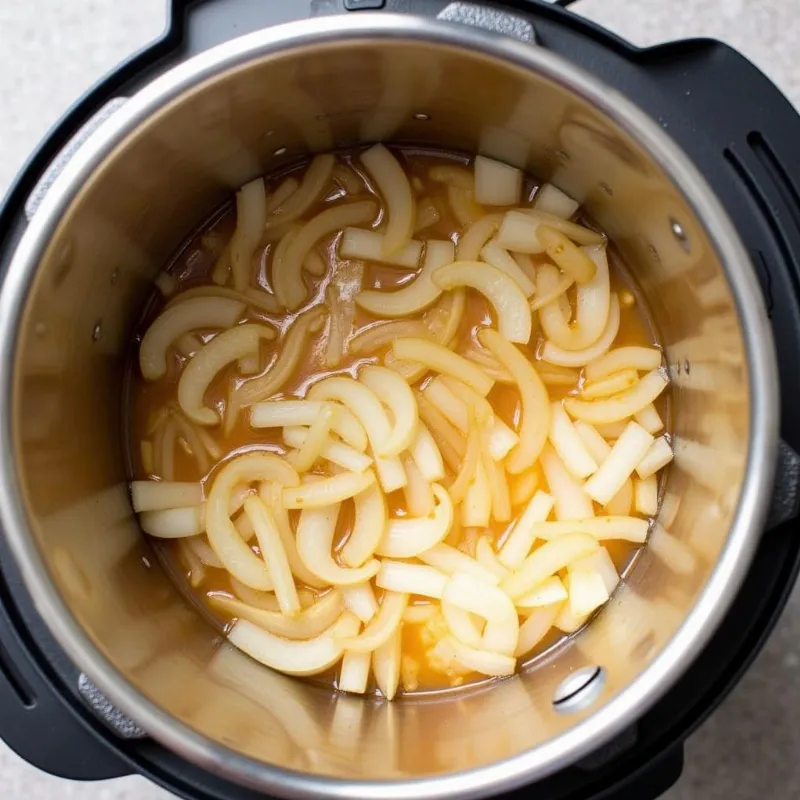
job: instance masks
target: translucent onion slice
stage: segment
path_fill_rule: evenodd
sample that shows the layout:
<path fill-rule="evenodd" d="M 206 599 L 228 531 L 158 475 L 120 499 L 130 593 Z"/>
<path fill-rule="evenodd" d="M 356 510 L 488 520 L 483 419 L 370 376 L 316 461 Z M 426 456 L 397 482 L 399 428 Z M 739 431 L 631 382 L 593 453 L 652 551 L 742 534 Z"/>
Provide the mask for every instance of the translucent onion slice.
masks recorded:
<path fill-rule="evenodd" d="M 537 372 L 545 385 L 552 386 L 563 386 L 574 387 L 578 384 L 579 378 L 579 374 L 577 370 L 550 364 L 544 361 L 540 361 L 536 363 Z"/>
<path fill-rule="evenodd" d="M 360 624 L 357 618 L 348 612 L 344 612 L 334 624 L 319 636 L 303 641 L 294 641 L 277 636 L 261 628 L 246 620 L 239 620 L 228 634 L 229 642 L 256 660 L 265 665 L 288 675 L 305 676 L 318 674 L 328 669 L 340 660 L 343 654 L 343 649 L 339 643 L 341 639 L 356 633 Z"/>
<path fill-rule="evenodd" d="M 139 516 L 139 523 L 142 530 L 152 536 L 159 538 L 180 538 L 199 535 L 206 529 L 206 521 L 205 506 L 195 506 L 155 510 L 142 512 Z"/>
<path fill-rule="evenodd" d="M 599 541 L 614 539 L 630 541 L 636 543 L 642 543 L 646 540 L 650 522 L 640 518 L 628 516 L 596 516 L 591 518 L 554 521 L 547 521 L 536 524 L 534 531 L 535 537 L 547 541 L 555 541 L 561 537 L 577 533 L 592 537 Z"/>
<path fill-rule="evenodd" d="M 539 475 L 537 471 L 532 470 L 521 474 L 515 478 L 511 485 L 511 502 L 513 507 L 528 503 L 538 488 L 540 480 Z"/>
<path fill-rule="evenodd" d="M 431 274 L 440 267 L 453 262 L 454 258 L 454 244 L 449 241 L 429 240 L 426 244 L 426 250 L 423 268 L 413 282 L 395 291 L 364 290 L 355 296 L 355 302 L 366 311 L 380 317 L 396 317 L 409 316 L 423 310 L 433 303 L 443 291 L 432 282 Z"/>
<path fill-rule="evenodd" d="M 222 250 L 217 259 L 212 271 L 212 280 L 214 284 L 221 287 L 228 283 L 230 276 L 232 267 L 231 260 L 231 242 L 229 241 Z"/>
<path fill-rule="evenodd" d="M 536 293 L 529 303 L 533 312 L 555 303 L 561 303 L 566 300 L 566 293 L 575 282 L 574 277 L 562 274 L 557 268 L 549 264 L 540 264 L 537 270 L 536 279 Z"/>
<path fill-rule="evenodd" d="M 349 567 L 354 568 L 362 566 L 368 559 L 372 558 L 388 526 L 388 510 L 383 492 L 375 483 L 354 497 L 355 513 L 353 526 L 349 536 L 341 551 L 341 561 Z"/>
<path fill-rule="evenodd" d="M 568 367 L 580 367 L 599 357 L 611 347 L 619 331 L 620 317 L 619 302 L 617 296 L 612 294 L 610 301 L 608 318 L 605 328 L 599 338 L 590 346 L 581 350 L 569 350 L 559 347 L 550 341 L 546 341 L 541 351 L 542 360 L 556 365 Z"/>
<path fill-rule="evenodd" d="M 339 254 L 341 259 L 354 259 L 384 263 L 408 269 L 414 269 L 418 268 L 422 250 L 422 242 L 412 239 L 400 249 L 393 252 L 386 251 L 384 235 L 378 231 L 349 227 L 344 230 L 340 243 Z"/>
<path fill-rule="evenodd" d="M 572 561 L 592 554 L 599 546 L 596 538 L 582 533 L 570 533 L 547 542 L 532 552 L 514 573 L 502 582 L 500 587 L 513 600 L 524 596 L 546 580 L 568 566 Z"/>
<path fill-rule="evenodd" d="M 293 616 L 288 616 L 283 613 L 252 606 L 219 592 L 208 592 L 207 597 L 212 608 L 232 617 L 248 621 L 277 636 L 293 640 L 302 640 L 314 638 L 322 634 L 338 620 L 344 608 L 342 593 L 334 588 L 312 605 Z"/>
<path fill-rule="evenodd" d="M 375 458 L 375 469 L 378 481 L 384 492 L 391 493 L 405 487 L 408 480 L 403 464 L 400 458 L 396 456 L 391 458 Z"/>
<path fill-rule="evenodd" d="M 205 582 L 207 575 L 207 570 L 205 566 L 194 552 L 188 545 L 189 539 L 182 539 L 177 544 L 177 548 L 180 558 L 184 565 L 188 567 L 188 581 L 191 588 L 198 588 Z"/>
<path fill-rule="evenodd" d="M 584 626 L 588 620 L 588 616 L 576 616 L 571 612 L 570 604 L 567 602 L 561 605 L 558 615 L 554 623 L 554 627 L 566 634 L 570 634 L 574 633 Z"/>
<path fill-rule="evenodd" d="M 408 512 L 412 517 L 426 517 L 433 513 L 435 506 L 435 497 L 430 483 L 422 474 L 413 459 L 408 455 L 404 455 L 401 460 L 406 474 L 407 482 L 403 488 L 405 501 Z"/>
<path fill-rule="evenodd" d="M 282 308 L 294 309 L 301 305 L 305 299 L 307 291 L 301 270 L 297 269 L 292 271 L 285 266 L 286 257 L 292 244 L 299 234 L 302 226 L 296 223 L 290 225 L 274 249 L 271 265 L 271 276 L 276 298 Z"/>
<path fill-rule="evenodd" d="M 506 568 L 515 569 L 521 565 L 530 552 L 536 538 L 536 525 L 546 520 L 554 506 L 554 498 L 545 492 L 537 491 L 520 516 L 516 521 L 510 533 L 503 543 L 498 555 L 499 560 Z"/>
<path fill-rule="evenodd" d="M 143 377 L 147 380 L 156 380 L 164 376 L 167 370 L 166 352 L 170 345 L 183 335 L 194 330 L 231 328 L 237 321 L 245 310 L 245 303 L 218 297 L 198 297 L 170 306 L 162 312 L 150 326 L 142 338 L 139 355 L 139 362 Z"/>
<path fill-rule="evenodd" d="M 342 643 L 346 649 L 356 652 L 370 652 L 375 650 L 386 642 L 400 627 L 403 615 L 410 597 L 406 594 L 389 591 L 385 591 L 377 613 L 359 635 L 345 639 Z"/>
<path fill-rule="evenodd" d="M 378 610 L 378 604 L 372 586 L 368 581 L 360 584 L 354 584 L 341 587 L 341 591 L 344 598 L 344 603 L 347 610 L 356 615 L 363 623 L 367 623 L 374 617 Z"/>
<path fill-rule="evenodd" d="M 283 504 L 290 509 L 320 509 L 340 502 L 356 495 L 363 491 L 375 482 L 375 475 L 370 469 L 362 473 L 345 472 L 295 487 L 286 487 L 283 492 Z"/>
<path fill-rule="evenodd" d="M 420 199 L 417 204 L 413 233 L 424 230 L 439 222 L 441 215 L 435 203 L 429 198 L 425 197 Z"/>
<path fill-rule="evenodd" d="M 606 603 L 610 596 L 601 577 L 596 571 L 581 569 L 579 570 L 568 570 L 567 587 L 569 595 L 569 605 L 571 613 L 576 617 L 583 617 L 587 616 Z"/>
<path fill-rule="evenodd" d="M 263 178 L 258 178 L 241 187 L 236 196 L 237 224 L 231 243 L 231 257 L 233 284 L 236 291 L 243 291 L 251 282 L 252 262 L 254 253 L 261 239 L 267 217 L 265 188 Z"/>
<path fill-rule="evenodd" d="M 598 464 L 587 447 L 559 400 L 551 404 L 551 421 L 548 435 L 551 443 L 564 465 L 573 477 L 579 480 L 586 478 L 596 472 L 598 468 Z"/>
<path fill-rule="evenodd" d="M 516 608 L 527 609 L 550 605 L 561 602 L 568 598 L 568 593 L 562 581 L 556 576 L 552 576 L 529 593 L 515 601 Z M 599 548 L 597 552 L 607 552 L 604 548 Z M 576 564 L 580 562 L 572 562 Z"/>
<path fill-rule="evenodd" d="M 650 517 L 655 516 L 658 510 L 658 480 L 656 475 L 654 473 L 645 479 L 634 481 L 634 502 L 636 511 Z"/>
<path fill-rule="evenodd" d="M 267 220 L 265 226 L 267 230 L 284 225 L 303 216 L 319 198 L 328 186 L 333 168 L 335 164 L 335 157 L 331 154 L 321 154 L 314 157 L 305 172 L 299 188 L 288 197 L 280 206 L 276 208 Z"/>
<path fill-rule="evenodd" d="M 340 366 L 345 355 L 345 342 L 351 333 L 355 309 L 353 301 L 349 299 L 341 299 L 339 289 L 329 285 L 325 292 L 329 310 L 329 325 L 328 338 L 325 350 L 325 367 L 332 368 Z"/>
<path fill-rule="evenodd" d="M 572 562 L 568 567 L 568 571 L 587 570 L 596 572 L 601 578 L 608 594 L 611 595 L 621 581 L 615 565 L 608 551 L 605 547 L 601 547 L 591 555 Z"/>
<path fill-rule="evenodd" d="M 453 377 L 464 382 L 483 396 L 487 395 L 495 382 L 477 366 L 440 344 L 419 338 L 402 338 L 395 341 L 393 347 L 394 354 L 400 359 L 417 361 L 424 364 L 430 369 Z M 442 273 L 440 268 L 436 274 Z"/>
<path fill-rule="evenodd" d="M 460 386 L 469 391 L 468 385 L 454 379 L 453 385 L 444 380 L 444 376 L 439 376 L 430 381 L 423 391 L 423 396 L 433 405 L 456 427 L 464 433 L 468 433 L 470 405 L 477 421 L 484 425 L 494 420 L 494 411 L 486 399 L 478 393 L 474 393 L 479 401 L 473 404 L 467 402 L 467 397 L 459 392 Z"/>
<path fill-rule="evenodd" d="M 465 441 L 444 415 L 419 392 L 415 392 L 420 416 L 423 422 L 429 429 L 437 445 L 444 460 L 450 469 L 455 471 L 459 470 L 466 447 Z"/>
<path fill-rule="evenodd" d="M 328 434 L 331 430 L 332 419 L 337 412 L 335 404 L 325 404 L 325 408 L 320 413 L 303 438 L 303 443 L 290 460 L 296 470 L 300 473 L 308 472 L 322 454 L 323 449 L 329 440 Z"/>
<path fill-rule="evenodd" d="M 499 578 L 490 570 L 481 564 L 475 559 L 458 549 L 447 544 L 442 543 L 418 555 L 418 559 L 448 575 L 459 573 L 467 574 L 491 585 L 499 584 Z"/>
<path fill-rule="evenodd" d="M 481 429 L 479 434 L 481 446 L 481 453 L 482 463 L 488 479 L 491 497 L 492 517 L 499 522 L 506 522 L 511 519 L 511 503 L 508 482 L 504 466 L 494 458 L 491 446 L 491 433 Z"/>
<path fill-rule="evenodd" d="M 326 437 L 322 443 L 319 453 L 320 457 L 349 471 L 358 472 L 363 472 L 374 464 L 373 459 L 367 455 L 339 441 Z M 286 427 L 283 431 L 284 443 L 290 447 L 301 449 L 305 445 L 308 434 L 308 429 L 301 427 Z"/>
<path fill-rule="evenodd" d="M 499 588 L 464 573 L 457 573 L 449 577 L 443 591 L 442 602 L 453 605 L 478 616 L 490 623 L 497 623 L 513 631 L 513 645 L 515 645 L 519 627 L 517 611 L 507 593 Z"/>
<path fill-rule="evenodd" d="M 360 653 L 353 651 L 344 651 L 339 677 L 335 687 L 340 691 L 358 694 L 365 694 L 367 687 L 372 661 L 372 652 Z"/>
<path fill-rule="evenodd" d="M 311 426 L 327 404 L 323 401 L 297 400 L 274 400 L 253 405 L 250 414 L 250 425 L 255 428 Z M 356 417 L 348 410 L 337 404 L 337 413 L 332 421 L 332 431 L 350 446 L 362 452 L 366 449 L 368 442 L 366 433 Z M 293 447 L 298 445 L 288 443 Z"/>
<path fill-rule="evenodd" d="M 532 327 L 531 312 L 524 294 L 517 283 L 505 273 L 495 267 L 476 261 L 458 261 L 440 268 L 433 273 L 432 279 L 436 285 L 443 289 L 448 290 L 463 286 L 472 288 L 484 295 L 492 306 L 497 316 L 499 332 L 510 341 L 524 344 L 530 340 Z"/>
<path fill-rule="evenodd" d="M 279 611 L 279 605 L 274 593 L 258 591 L 252 589 L 243 584 L 234 577 L 230 577 L 229 579 L 234 596 L 247 605 L 252 606 L 270 611 Z M 315 602 L 315 598 L 311 597 L 311 602 L 303 605 L 304 608 Z"/>
<path fill-rule="evenodd" d="M 401 631 L 399 626 L 386 642 L 374 651 L 372 658 L 373 673 L 379 689 L 385 698 L 390 701 L 395 697 L 399 684 L 402 654 L 401 645 Z"/>
<path fill-rule="evenodd" d="M 371 354 L 384 347 L 391 345 L 397 338 L 410 336 L 417 337 L 429 337 L 431 333 L 429 327 L 420 320 L 398 320 L 365 327 L 358 331 L 348 343 L 350 352 L 356 355 L 363 354 Z"/>
<path fill-rule="evenodd" d="M 586 365 L 585 376 L 587 381 L 598 381 L 619 372 L 626 370 L 650 371 L 661 367 L 662 355 L 660 350 L 650 347 L 628 346 L 616 348 Z"/>
<path fill-rule="evenodd" d="M 530 468 L 537 460 L 546 442 L 550 421 L 550 408 L 547 390 L 530 361 L 509 341 L 499 333 L 489 328 L 483 328 L 478 335 L 478 339 L 513 376 L 519 388 L 522 410 L 521 420 L 519 428 L 519 444 L 511 451 L 506 460 L 505 465 L 509 473 L 518 474 Z"/>
<path fill-rule="evenodd" d="M 155 284 L 164 297 L 168 297 L 176 292 L 178 287 L 178 281 L 174 276 L 162 270 L 157 276 L 155 280 Z"/>
<path fill-rule="evenodd" d="M 240 536 L 229 516 L 230 495 L 240 483 L 259 481 L 274 481 L 285 486 L 297 485 L 300 481 L 297 473 L 285 460 L 274 454 L 261 452 L 249 452 L 226 463 L 217 474 L 208 497 L 206 518 L 209 543 L 229 572 L 237 579 L 251 588 L 259 590 L 271 589 L 273 584 L 264 561 L 255 554 Z"/>
<path fill-rule="evenodd" d="M 241 357 L 238 361 L 238 371 L 240 375 L 245 376 L 255 375 L 261 371 L 260 356 L 258 352 L 257 352 Z"/>
<path fill-rule="evenodd" d="M 303 260 L 302 265 L 305 270 L 316 277 L 320 277 L 326 274 L 328 267 L 327 263 L 317 250 L 312 247 L 306 254 Z"/>
<path fill-rule="evenodd" d="M 458 504 L 464 501 L 471 484 L 476 479 L 476 475 L 480 462 L 480 431 L 474 421 L 468 433 L 467 444 L 465 454 L 458 471 L 448 490 L 452 502 Z"/>
<path fill-rule="evenodd" d="M 640 479 L 646 479 L 661 469 L 673 460 L 674 455 L 671 447 L 666 438 L 662 436 L 654 441 L 644 456 L 637 465 L 636 471 Z"/>
<path fill-rule="evenodd" d="M 131 482 L 130 487 L 134 512 L 152 511 L 172 508 L 198 506 L 203 502 L 202 484 L 194 482 L 173 482 L 144 480 Z"/>
<path fill-rule="evenodd" d="M 453 638 L 452 644 L 457 662 L 462 666 L 485 675 L 500 677 L 513 675 L 516 669 L 516 662 L 515 658 L 497 653 L 493 653 L 485 650 L 469 647 Z"/>
<path fill-rule="evenodd" d="M 387 560 L 381 561 L 381 566 L 376 578 L 376 585 L 380 588 L 391 591 L 441 599 L 447 579 L 445 574 L 430 566 Z"/>
<path fill-rule="evenodd" d="M 471 614 L 460 607 L 443 601 L 441 605 L 441 611 L 450 633 L 455 639 L 471 647 L 481 648 L 482 632 Z"/>
<path fill-rule="evenodd" d="M 626 427 L 628 421 L 626 418 L 612 423 L 598 423 L 593 426 L 598 433 L 607 440 L 612 441 L 619 437 Z"/>
<path fill-rule="evenodd" d="M 580 419 L 596 425 L 615 422 L 626 419 L 652 402 L 661 394 L 668 385 L 668 381 L 660 369 L 647 373 L 635 386 L 610 398 L 593 401 L 587 401 L 569 397 L 565 399 L 564 404 L 567 411 L 573 418 Z"/>
<path fill-rule="evenodd" d="M 490 535 L 483 535 L 478 538 L 476 544 L 476 560 L 484 566 L 496 576 L 500 581 L 509 576 L 509 570 L 500 562 L 492 545 L 492 540 Z"/>
<path fill-rule="evenodd" d="M 520 627 L 518 641 L 514 656 L 519 659 L 529 653 L 541 642 L 553 626 L 564 604 L 560 601 L 546 606 L 535 608 Z"/>
<path fill-rule="evenodd" d="M 632 369 L 627 369 L 613 374 L 597 381 L 584 383 L 581 389 L 581 398 L 588 400 L 598 399 L 611 396 L 628 389 L 638 381 L 639 377 L 637 371 Z"/>
<path fill-rule="evenodd" d="M 461 505 L 461 523 L 466 527 L 488 527 L 491 517 L 492 503 L 491 488 L 488 476 L 482 462 L 478 460 L 473 479 L 469 485 Z"/>
<path fill-rule="evenodd" d="M 507 212 L 497 235 L 498 243 L 508 250 L 532 254 L 539 254 L 545 252 L 545 248 L 537 236 L 539 225 L 546 225 L 564 234 L 576 243 L 583 245 L 601 245 L 605 243 L 605 239 L 602 235 L 582 226 L 564 220 L 558 217 L 532 209 L 520 209 Z"/>
<path fill-rule="evenodd" d="M 497 382 L 505 384 L 514 384 L 513 378 L 508 371 L 503 368 L 491 354 L 487 353 L 482 347 L 474 346 L 468 346 L 461 355 L 477 364 L 491 377 Z"/>
<path fill-rule="evenodd" d="M 182 372 L 178 386 L 178 400 L 183 411 L 192 421 L 202 425 L 214 425 L 220 422 L 218 413 L 204 404 L 205 395 L 216 375 L 228 365 L 244 357 L 258 352 L 259 344 L 262 339 L 272 340 L 275 336 L 273 329 L 261 324 L 247 324 L 234 327 L 217 335 L 192 358 Z"/>
<path fill-rule="evenodd" d="M 414 194 L 405 171 L 393 154 L 380 142 L 362 153 L 360 159 L 374 181 L 386 208 L 386 227 L 384 235 L 383 249 L 385 254 L 390 255 L 400 250 L 410 241 L 415 219 L 415 201 Z"/>
<path fill-rule="evenodd" d="M 270 314 L 278 313 L 280 307 L 275 297 L 261 288 L 249 287 L 242 293 L 229 288 L 213 286 L 197 286 L 183 291 L 173 297 L 168 307 L 169 308 L 179 305 L 191 299 L 215 297 L 238 302 L 251 306 Z"/>
<path fill-rule="evenodd" d="M 352 167 L 345 164 L 337 164 L 333 170 L 333 179 L 345 189 L 347 194 L 356 195 L 362 193 L 365 189 L 364 184 L 362 179 Z"/>
<path fill-rule="evenodd" d="M 441 453 L 432 435 L 424 423 L 420 421 L 418 425 L 417 434 L 414 441 L 410 446 L 409 451 L 420 473 L 430 483 L 442 480 L 446 474 Z"/>
<path fill-rule="evenodd" d="M 394 423 L 389 438 L 382 445 L 379 454 L 383 457 L 393 457 L 410 447 L 416 437 L 419 419 L 418 410 L 414 395 L 408 383 L 394 371 L 380 366 L 366 366 L 359 372 L 359 381 L 374 393 L 383 405 L 389 409 Z"/>
<path fill-rule="evenodd" d="M 197 334 L 190 333 L 182 335 L 174 344 L 175 349 L 183 356 L 188 359 L 198 352 L 203 346 L 203 342 Z"/>
<path fill-rule="evenodd" d="M 630 515 L 633 502 L 633 481 L 629 478 L 624 482 L 622 486 L 618 491 L 604 507 L 602 513 L 606 515 L 625 516 Z"/>
<path fill-rule="evenodd" d="M 578 209 L 579 203 L 557 187 L 550 183 L 544 183 L 537 191 L 534 200 L 534 209 L 539 212 L 546 213 L 560 218 L 566 220 L 570 219 Z"/>
<path fill-rule="evenodd" d="M 438 614 L 438 609 L 436 605 L 432 604 L 418 604 L 407 607 L 403 615 L 403 622 L 407 624 L 416 625 L 423 625 Z"/>
<path fill-rule="evenodd" d="M 450 185 L 447 190 L 448 201 L 452 212 L 458 223 L 463 227 L 470 225 L 486 214 L 485 209 L 475 201 L 473 188 L 462 188 Z"/>
<path fill-rule="evenodd" d="M 592 499 L 605 506 L 620 490 L 648 451 L 654 440 L 652 435 L 635 422 L 630 422 L 599 468 L 584 485 L 584 490 Z"/>
<path fill-rule="evenodd" d="M 481 156 L 476 156 L 474 165 L 475 175 L 474 189 L 476 202 L 487 205 L 513 205 L 519 202 L 522 186 L 522 172 L 518 169 L 501 162 Z"/>
<path fill-rule="evenodd" d="M 456 253 L 458 261 L 477 261 L 483 247 L 494 235 L 499 228 L 503 218 L 502 214 L 496 213 L 485 215 L 470 225 L 459 238 Z"/>
<path fill-rule="evenodd" d="M 480 258 L 485 262 L 499 269 L 515 281 L 526 297 L 531 297 L 536 291 L 536 286 L 529 276 L 522 270 L 508 251 L 499 246 L 495 240 L 491 240 L 480 250 Z"/>
<path fill-rule="evenodd" d="M 450 346 L 459 329 L 466 307 L 466 291 L 462 288 L 447 292 L 441 297 L 438 303 L 424 314 L 425 321 L 436 340 L 441 344 Z"/>
<path fill-rule="evenodd" d="M 654 435 L 661 431 L 665 427 L 661 417 L 653 404 L 649 404 L 634 414 L 634 420 L 637 422 L 650 433 Z"/>
<path fill-rule="evenodd" d="M 267 213 L 270 214 L 274 212 L 278 209 L 296 192 L 300 185 L 296 178 L 291 176 L 284 179 L 270 196 L 268 197 L 266 205 Z"/>
<path fill-rule="evenodd" d="M 340 503 L 334 503 L 318 508 L 307 508 L 302 511 L 298 523 L 296 540 L 298 553 L 306 568 L 325 582 L 337 586 L 343 586 L 363 583 L 371 579 L 378 571 L 380 565 L 378 561 L 372 560 L 357 568 L 348 568 L 339 566 L 334 559 L 332 553 L 332 545 L 340 508 Z"/>
<path fill-rule="evenodd" d="M 406 517 L 390 520 L 384 536 L 378 545 L 376 552 L 381 556 L 395 558 L 412 558 L 432 548 L 446 537 L 452 525 L 454 513 L 453 504 L 448 493 L 439 484 L 434 484 L 432 488 L 437 504 L 431 517 Z"/>
<path fill-rule="evenodd" d="M 548 225 L 539 225 L 537 229 L 537 236 L 544 246 L 547 253 L 559 268 L 566 274 L 572 275 L 579 285 L 586 284 L 594 278 L 597 269 L 593 260 L 589 258 L 586 252 L 576 246 L 562 233 Z"/>
<path fill-rule="evenodd" d="M 451 164 L 433 166 L 428 173 L 429 180 L 439 183 L 444 183 L 450 186 L 466 189 L 472 189 L 474 186 L 474 174 L 464 167 Z"/>
<path fill-rule="evenodd" d="M 591 498 L 586 494 L 581 483 L 575 480 L 566 468 L 558 455 L 550 445 L 546 445 L 541 452 L 540 458 L 543 471 L 551 494 L 555 501 L 555 515 L 558 520 L 583 519 L 595 516 Z"/>

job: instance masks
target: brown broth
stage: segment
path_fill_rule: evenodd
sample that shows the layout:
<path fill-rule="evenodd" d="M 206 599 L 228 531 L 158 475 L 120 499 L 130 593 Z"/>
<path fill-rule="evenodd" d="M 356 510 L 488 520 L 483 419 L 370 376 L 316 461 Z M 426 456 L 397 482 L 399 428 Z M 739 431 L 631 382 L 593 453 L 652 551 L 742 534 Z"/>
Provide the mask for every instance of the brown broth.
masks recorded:
<path fill-rule="evenodd" d="M 145 382 L 138 368 L 138 352 L 134 353 L 129 366 L 129 448 L 134 480 L 152 477 L 144 467 L 140 445 L 143 440 L 152 440 L 153 422 L 165 408 L 177 406 L 177 384 L 185 359 L 174 347 L 169 354 L 168 376 L 156 382 Z M 166 270 L 178 281 L 178 291 L 211 284 L 211 272 L 217 258 L 235 229 L 235 210 L 230 202 L 186 242 Z M 438 164 L 468 164 L 464 157 L 415 150 L 402 152 L 409 175 L 424 185 L 421 195 L 432 199 L 441 215 L 440 221 L 416 235 L 420 239 L 456 239 L 461 228 L 449 208 L 446 185 L 430 181 L 427 170 Z M 188 579 L 190 565 L 179 541 L 153 540 L 157 552 L 181 591 L 221 631 L 229 621 L 209 608 L 204 596 L 210 591 L 233 592 L 226 570 L 206 569 L 202 584 L 192 587 Z M 609 249 L 612 292 L 628 291 L 635 300 L 633 305 L 621 304 L 621 323 L 615 345 L 656 345 L 657 339 L 641 295 L 612 245 Z M 346 355 L 344 365 L 334 370 L 324 368 L 322 358 L 323 331 L 310 339 L 308 355 L 279 397 L 302 397 L 310 385 L 326 375 L 340 373 L 355 374 L 358 365 L 381 360 L 375 357 L 356 359 Z M 278 430 L 251 429 L 242 413 L 228 437 L 218 428 L 207 429 L 226 457 L 255 447 L 286 453 Z M 439 690 L 481 678 L 474 675 L 455 680 L 428 667 L 425 659 L 427 626 L 406 624 L 403 630 L 403 655 L 420 662 L 418 691 Z M 330 282 L 347 276 L 348 263 L 336 259 L 337 236 L 318 242 L 317 250 L 334 266 L 322 279 L 306 275 L 310 301 L 323 300 Z M 363 288 L 396 288 L 413 279 L 413 272 L 369 262 L 364 273 Z M 465 339 L 492 319 L 484 298 L 470 291 L 459 335 Z M 194 457 L 179 443 L 175 450 L 173 480 L 211 482 L 215 468 L 203 475 Z M 503 421 L 512 425 L 519 412 L 514 392 L 498 383 L 488 397 Z M 254 284 L 270 290 L 269 265 L 274 243 L 265 242 L 253 259 Z M 223 412 L 227 391 L 236 371 L 234 366 L 219 375 L 206 396 L 207 404 Z M 630 569 L 639 548 L 627 542 L 605 542 L 621 574 Z M 250 308 L 245 318 L 251 321 L 270 321 L 284 333 L 294 316 L 262 314 Z M 524 662 L 529 663 L 568 638 L 554 629 Z M 157 293 L 143 317 L 140 332 L 144 332 L 167 302 Z M 329 192 L 305 215 L 308 219 L 345 193 L 334 181 Z M 365 187 L 358 199 L 363 199 L 374 190 L 350 153 L 339 156 L 361 179 Z M 339 546 L 352 525 L 352 503 L 344 503 L 339 526 Z M 261 373 L 267 368 L 280 342 L 261 345 Z M 401 490 L 388 497 L 391 512 L 401 515 L 407 513 Z M 357 307 L 353 327 L 354 332 L 377 319 Z M 579 384 L 574 387 L 547 386 L 552 400 L 579 391 Z M 490 531 L 496 541 L 509 526 L 493 522 Z M 268 193 L 286 177 L 286 173 L 266 180 Z M 537 184 L 528 178 L 522 196 L 530 199 Z M 668 419 L 666 400 L 662 395 L 657 404 L 663 419 Z M 314 678 L 335 683 L 335 674 Z M 536 353 L 538 342 L 531 341 L 530 354 Z"/>

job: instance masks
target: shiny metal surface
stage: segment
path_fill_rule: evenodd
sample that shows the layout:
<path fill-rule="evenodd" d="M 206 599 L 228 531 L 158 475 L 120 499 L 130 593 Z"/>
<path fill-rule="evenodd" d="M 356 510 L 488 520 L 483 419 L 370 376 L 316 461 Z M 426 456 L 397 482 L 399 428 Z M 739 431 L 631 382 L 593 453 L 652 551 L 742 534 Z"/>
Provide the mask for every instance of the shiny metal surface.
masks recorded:
<path fill-rule="evenodd" d="M 275 28 L 228 43 L 174 69 L 135 96 L 94 134 L 52 186 L 19 247 L 0 293 L 0 517 L 38 608 L 68 653 L 105 693 L 154 737 L 191 761 L 251 786 L 282 796 L 383 798 L 466 797 L 493 794 L 552 773 L 594 749 L 642 714 L 684 670 L 720 619 L 747 569 L 769 498 L 777 436 L 777 385 L 770 333 L 750 263 L 724 213 L 694 168 L 657 127 L 618 95 L 544 50 L 455 24 L 363 14 Z M 269 672 L 223 644 L 157 568 L 146 566 L 147 549 L 129 507 L 121 450 L 121 369 L 132 325 L 157 271 L 184 236 L 239 184 L 307 153 L 376 139 L 424 143 L 500 157 L 554 181 L 578 197 L 615 240 L 645 292 L 666 348 L 674 383 L 673 421 L 677 454 L 652 542 L 625 586 L 591 626 L 561 650 L 516 678 L 470 691 L 387 703 L 343 696 Z M 555 713 L 551 703 L 556 688 L 573 670 L 590 665 L 606 669 L 604 692 L 591 707 L 571 715 Z"/>

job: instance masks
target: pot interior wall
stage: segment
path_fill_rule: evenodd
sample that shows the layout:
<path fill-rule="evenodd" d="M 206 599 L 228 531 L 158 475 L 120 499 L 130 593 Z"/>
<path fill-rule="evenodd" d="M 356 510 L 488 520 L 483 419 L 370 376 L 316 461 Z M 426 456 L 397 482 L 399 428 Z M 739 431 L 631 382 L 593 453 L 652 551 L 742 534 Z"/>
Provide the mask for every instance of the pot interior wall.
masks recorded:
<path fill-rule="evenodd" d="M 375 42 L 355 34 L 338 42 L 267 54 L 200 83 L 134 129 L 85 183 L 59 222 L 32 285 L 17 348 L 14 411 L 18 471 L 32 530 L 53 581 L 87 635 L 126 679 L 171 715 L 218 743 L 268 764 L 323 775 L 370 779 L 412 778 L 472 768 L 521 753 L 565 732 L 629 685 L 662 652 L 703 589 L 725 540 L 742 485 L 749 430 L 748 376 L 737 317 L 720 262 L 695 212 L 643 148 L 574 93 L 528 70 L 466 48 L 394 38 Z M 593 624 L 553 657 L 498 685 L 454 694 L 389 703 L 338 695 L 273 673 L 228 647 L 198 616 L 148 556 L 127 496 L 122 445 L 122 369 L 133 328 L 156 274 L 183 238 L 241 183 L 308 154 L 378 140 L 430 145 L 498 157 L 557 183 L 580 199 L 616 242 L 644 292 L 666 348 L 673 380 L 673 423 L 677 460 L 669 472 L 659 525 L 631 577 Z M 605 668 L 606 687 L 591 707 L 573 714 L 557 714 L 550 705 L 557 686 L 572 670 L 589 665 Z"/>

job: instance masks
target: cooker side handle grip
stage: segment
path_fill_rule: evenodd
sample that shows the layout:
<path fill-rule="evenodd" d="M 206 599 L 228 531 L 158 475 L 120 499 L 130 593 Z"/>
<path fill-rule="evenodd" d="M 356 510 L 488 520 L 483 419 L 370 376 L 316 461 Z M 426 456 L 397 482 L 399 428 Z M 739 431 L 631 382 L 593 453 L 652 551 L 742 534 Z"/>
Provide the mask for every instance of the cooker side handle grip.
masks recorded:
<path fill-rule="evenodd" d="M 800 512 L 800 455 L 789 445 L 781 439 L 779 446 L 775 482 L 765 527 L 767 531 L 771 530 L 790 520 L 795 519 Z"/>

